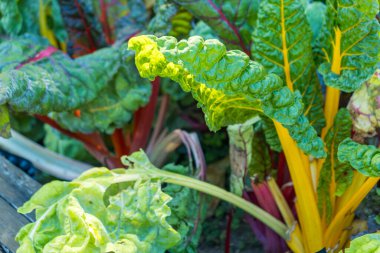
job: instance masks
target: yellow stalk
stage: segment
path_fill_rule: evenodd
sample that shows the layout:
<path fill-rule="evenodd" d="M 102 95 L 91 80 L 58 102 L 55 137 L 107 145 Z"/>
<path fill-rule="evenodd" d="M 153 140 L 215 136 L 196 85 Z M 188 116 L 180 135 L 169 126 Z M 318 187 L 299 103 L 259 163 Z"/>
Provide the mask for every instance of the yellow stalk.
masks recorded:
<path fill-rule="evenodd" d="M 315 193 L 317 190 L 318 175 L 317 170 L 317 161 L 314 157 L 310 156 L 309 155 L 309 160 L 311 176 L 314 190 Z"/>
<path fill-rule="evenodd" d="M 322 132 L 322 138 L 324 139 L 328 129 L 331 127 L 335 116 L 338 110 L 339 105 L 340 91 L 327 85 L 326 96 L 326 100 L 324 110 L 326 121 L 326 125 Z M 339 28 L 335 26 L 334 30 L 335 34 L 335 40 L 333 44 L 333 52 L 331 70 L 334 74 L 341 75 L 341 63 L 342 59 L 341 48 L 341 42 L 342 34 Z"/>
<path fill-rule="evenodd" d="M 306 252 L 316 252 L 322 249 L 323 247 L 322 226 L 315 196 L 311 180 L 307 173 L 310 167 L 305 167 L 303 159 L 304 159 L 301 155 L 300 151 L 286 129 L 278 122 L 274 121 L 275 126 L 282 146 L 284 151 L 295 190 L 297 198 L 296 203 L 298 211 L 297 211 L 303 235 L 304 235 Z"/>
<path fill-rule="evenodd" d="M 342 231 L 347 225 L 347 217 L 352 214 L 371 189 L 372 189 L 380 178 L 378 177 L 376 178 L 368 178 L 364 184 L 360 188 L 349 200 L 337 213 L 328 227 L 325 236 L 325 241 L 326 245 L 335 245 L 339 239 L 340 233 L 337 231 Z"/>
<path fill-rule="evenodd" d="M 51 45 L 55 46 L 53 47 L 58 47 L 58 44 L 56 40 L 53 32 L 48 26 L 46 16 L 46 10 L 44 4 L 43 5 L 43 0 L 39 0 L 39 20 L 40 32 L 43 37 L 47 38 Z"/>
<path fill-rule="evenodd" d="M 355 193 L 357 193 L 360 188 L 364 183 L 366 181 L 367 177 L 360 173 L 356 171 L 354 171 L 354 174 L 353 179 L 351 184 L 345 192 L 341 197 L 337 198 L 336 205 L 336 211 L 341 209 L 343 206 L 347 204 L 347 203 L 352 197 Z M 336 213 L 337 212 L 333 213 L 336 214 Z"/>
<path fill-rule="evenodd" d="M 289 228 L 294 231 L 288 231 L 293 235 L 290 240 L 286 241 L 288 245 L 292 251 L 297 253 L 301 253 L 305 252 L 303 245 L 301 231 L 299 226 L 293 215 L 293 214 L 282 193 L 277 184 L 273 178 L 269 178 L 267 181 L 268 183 L 269 189 L 271 193 L 274 198 L 277 205 L 286 224 Z"/>

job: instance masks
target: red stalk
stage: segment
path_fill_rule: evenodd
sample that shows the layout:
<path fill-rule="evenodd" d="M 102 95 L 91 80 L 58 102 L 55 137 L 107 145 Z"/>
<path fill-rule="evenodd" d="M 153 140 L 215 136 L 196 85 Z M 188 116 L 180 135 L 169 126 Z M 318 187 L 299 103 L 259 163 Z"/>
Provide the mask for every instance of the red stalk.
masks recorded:
<path fill-rule="evenodd" d="M 231 209 L 227 216 L 227 224 L 226 231 L 225 248 L 225 253 L 230 253 L 231 234 L 233 215 L 233 209 Z"/>
<path fill-rule="evenodd" d="M 286 161 L 285 157 L 284 152 L 280 152 L 278 158 L 277 174 L 277 178 L 276 181 L 279 186 L 282 186 L 285 182 L 286 184 L 285 177 L 285 171 Z"/>
<path fill-rule="evenodd" d="M 156 104 L 159 92 L 160 78 L 156 76 L 156 79 L 152 83 L 152 92 L 149 103 L 145 107 L 141 108 L 135 112 L 134 117 L 134 123 L 133 138 L 130 151 L 131 153 L 145 147 L 147 143 L 150 132 L 153 122 Z"/>
<path fill-rule="evenodd" d="M 113 43 L 113 40 L 110 27 L 108 22 L 107 11 L 107 5 L 104 0 L 100 0 L 100 4 L 101 12 L 100 20 L 102 27 L 103 32 L 105 36 L 106 42 L 109 46 L 110 45 Z"/>
<path fill-rule="evenodd" d="M 111 136 L 111 138 L 115 151 L 117 157 L 122 157 L 120 156 L 124 155 L 128 154 L 128 149 L 125 142 L 124 138 L 123 131 L 122 129 L 115 129 L 114 133 Z"/>
<path fill-rule="evenodd" d="M 85 134 L 81 133 L 75 133 L 65 129 L 60 126 L 52 119 L 46 116 L 40 115 L 35 115 L 36 118 L 58 130 L 64 134 L 70 137 L 80 141 L 84 144 L 86 148 L 98 161 L 107 166 L 111 168 L 122 167 L 120 160 L 116 157 L 111 155 L 103 141 L 102 136 L 98 133 Z"/>
<path fill-rule="evenodd" d="M 255 184 L 252 180 L 251 183 L 255 196 L 260 207 L 261 207 L 266 211 L 275 217 L 281 220 L 281 216 L 280 212 L 277 207 L 276 203 L 270 191 L 266 182 L 259 184 Z M 276 234 L 272 230 L 265 226 L 265 237 L 267 241 L 264 245 L 265 252 L 285 252 L 287 248 L 285 242 Z"/>

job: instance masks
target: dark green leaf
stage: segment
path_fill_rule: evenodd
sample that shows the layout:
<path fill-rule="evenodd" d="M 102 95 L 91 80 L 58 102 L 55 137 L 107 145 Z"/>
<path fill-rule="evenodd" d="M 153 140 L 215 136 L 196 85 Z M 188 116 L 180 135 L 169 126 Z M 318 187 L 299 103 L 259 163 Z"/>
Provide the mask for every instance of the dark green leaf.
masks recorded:
<path fill-rule="evenodd" d="M 351 117 L 347 109 L 340 109 L 335 118 L 333 126 L 329 129 L 325 138 L 327 152 L 327 156 L 323 164 L 319 177 L 317 190 L 318 196 L 318 206 L 322 214 L 325 211 L 327 219 L 329 220 L 332 214 L 330 194 L 330 185 L 332 180 L 334 180 L 336 185 L 335 194 L 337 196 L 341 196 L 352 182 L 353 171 L 348 163 L 338 160 L 338 146 L 343 140 L 351 135 L 352 124 Z M 335 178 L 331 178 L 333 174 Z"/>
<path fill-rule="evenodd" d="M 361 173 L 366 176 L 373 177 L 380 177 L 380 150 L 374 146 L 370 145 L 363 145 L 355 142 L 349 138 L 348 138 L 341 142 L 338 149 L 338 157 L 339 161 L 344 162 L 349 162 L 353 168 L 357 170 Z"/>

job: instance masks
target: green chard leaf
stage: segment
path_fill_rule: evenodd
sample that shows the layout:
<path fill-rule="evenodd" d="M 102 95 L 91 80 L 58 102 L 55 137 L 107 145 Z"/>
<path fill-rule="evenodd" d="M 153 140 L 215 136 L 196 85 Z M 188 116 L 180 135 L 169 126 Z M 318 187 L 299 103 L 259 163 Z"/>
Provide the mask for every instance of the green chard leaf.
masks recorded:
<path fill-rule="evenodd" d="M 146 24 L 148 21 L 148 11 L 143 0 L 132 0 L 134 1 L 126 0 L 121 0 L 124 2 L 119 1 L 115 4 L 110 4 L 110 15 L 113 20 L 111 23 L 111 26 L 113 22 L 115 29 L 115 35 L 118 42 L 126 42 L 130 38 L 137 34 L 146 29 Z M 127 6 L 128 8 L 127 10 L 123 9 Z M 111 14 L 113 10 L 116 14 Z"/>
<path fill-rule="evenodd" d="M 5 105 L 1 105 L 0 108 L 0 137 L 8 138 L 11 137 L 10 117 L 9 114 L 8 107 Z"/>
<path fill-rule="evenodd" d="M 373 177 L 380 177 L 380 150 L 374 146 L 370 145 L 363 145 L 355 142 L 349 138 L 348 138 L 340 143 L 338 150 L 338 157 L 339 161 L 344 162 L 349 162 L 353 168 L 357 170 L 361 173 L 366 176 Z"/>
<path fill-rule="evenodd" d="M 218 0 L 214 1 L 202 0 L 198 1 L 178 0 L 173 1 L 181 6 L 182 6 L 197 18 L 201 20 L 211 27 L 220 39 L 224 41 L 230 48 L 243 50 L 243 51 L 248 52 L 252 41 L 251 35 L 256 22 L 259 4 L 260 0 Z"/>
<path fill-rule="evenodd" d="M 42 141 L 41 140 L 45 137 L 44 123 L 43 123 L 34 117 L 30 115 L 25 113 L 20 113 L 10 111 L 10 121 L 12 128 L 13 129 L 18 132 L 32 140 L 36 142 Z"/>
<path fill-rule="evenodd" d="M 284 0 L 280 1 L 274 0 L 263 0 L 260 5 L 256 29 L 253 36 L 252 56 L 267 69 L 270 73 L 274 73 L 280 76 L 291 90 L 299 90 L 302 95 L 302 99 L 305 106 L 305 115 L 319 133 L 324 126 L 325 122 L 323 111 L 323 98 L 314 63 L 311 44 L 312 40 L 312 33 L 307 20 L 306 16 L 303 11 L 303 7 L 298 0 Z"/>
<path fill-rule="evenodd" d="M 191 22 L 193 18 L 191 14 L 183 8 L 179 8 L 177 4 L 171 3 L 167 0 L 160 0 L 155 2 L 154 10 L 156 15 L 154 17 L 150 22 L 148 26 L 148 32 L 153 34 L 157 36 L 161 36 L 168 35 L 178 38 L 188 37 L 189 33 L 192 28 Z"/>
<path fill-rule="evenodd" d="M 64 127 L 74 132 L 91 132 L 98 131 L 110 134 L 117 128 L 121 128 L 130 121 L 135 111 L 148 103 L 151 92 L 151 83 L 146 79 L 140 77 L 134 63 L 133 55 L 127 52 L 127 57 L 122 60 L 118 71 L 115 76 L 111 79 L 105 87 L 99 91 L 96 98 L 77 107 L 76 110 L 80 110 L 80 116 L 75 115 L 75 110 L 68 110 L 64 112 L 53 112 L 49 115 Z"/>
<path fill-rule="evenodd" d="M 190 32 L 190 36 L 200 36 L 205 39 L 219 39 L 217 35 L 215 33 L 210 26 L 208 26 L 205 22 L 201 21 L 197 22 L 193 29 Z"/>
<path fill-rule="evenodd" d="M 349 248 L 344 249 L 345 253 L 377 253 L 379 252 L 380 244 L 380 233 L 374 233 L 370 234 L 367 234 L 354 239 L 350 243 L 350 244 Z M 340 251 L 340 253 L 341 253 L 344 251 Z"/>
<path fill-rule="evenodd" d="M 65 135 L 53 128 L 46 124 L 44 127 L 46 133 L 43 140 L 44 146 L 48 149 L 76 160 L 84 161 L 93 164 L 97 164 L 97 161 L 90 155 L 81 142 Z"/>
<path fill-rule="evenodd" d="M 54 52 L 51 56 L 35 62 L 25 64 L 16 69 L 10 69 L 5 66 L 0 74 L 0 104 L 8 104 L 13 110 L 27 112 L 31 113 L 46 114 L 51 111 L 63 111 L 77 108 L 78 106 L 95 98 L 99 91 L 106 86 L 107 81 L 111 79 L 118 69 L 121 61 L 119 51 L 114 48 L 106 48 L 98 51 L 92 54 L 72 60 L 66 55 L 59 51 Z M 13 67 L 13 63 L 9 64 Z"/>
<path fill-rule="evenodd" d="M 265 138 L 263 133 L 260 129 L 255 127 L 254 132 L 255 130 L 254 136 L 252 140 L 252 148 L 251 161 L 248 167 L 248 176 L 252 179 L 257 183 L 263 182 L 268 175 L 274 176 L 272 174 L 272 166 L 271 159 L 269 153 L 269 149 L 262 143 L 265 143 Z"/>
<path fill-rule="evenodd" d="M 26 112 L 30 114 L 48 114 L 64 127 L 72 131 L 87 132 L 99 131 L 111 134 L 115 128 L 121 128 L 131 119 L 133 112 L 148 102 L 151 91 L 151 85 L 149 81 L 140 77 L 136 69 L 132 52 L 128 51 L 121 52 L 118 47 L 112 47 L 99 50 L 94 53 L 73 60 L 63 53 L 51 47 L 46 47 L 46 42 L 35 37 L 26 36 L 15 40 L 10 40 L 0 44 L 0 53 L 3 57 L 0 66 L 0 104 L 8 106 L 13 112 Z M 38 45 L 38 41 L 42 41 L 41 46 L 34 46 L 33 42 Z M 37 56 L 46 54 L 46 58 Z"/>
<path fill-rule="evenodd" d="M 283 86 L 281 79 L 276 75 L 267 73 L 262 65 L 249 59 L 248 55 L 236 50 L 227 51 L 224 45 L 216 40 L 204 40 L 197 36 L 179 42 L 173 37 L 138 36 L 133 38 L 129 42 L 129 47 L 136 51 L 136 64 L 141 76 L 152 80 L 157 76 L 168 77 L 179 83 L 184 91 L 191 92 L 193 96 L 205 114 L 206 122 L 211 130 L 215 131 L 224 126 L 244 122 L 261 112 L 271 118 L 276 120 L 289 129 L 290 134 L 304 151 L 318 157 L 324 157 L 323 144 L 316 132 L 310 125 L 306 117 L 302 116 L 303 106 L 299 92 L 292 93 L 288 88 Z"/>
<path fill-rule="evenodd" d="M 203 221 L 205 217 L 207 204 L 205 201 L 205 195 L 201 196 L 198 192 L 189 188 L 173 184 L 168 184 L 162 189 L 164 193 L 174 197 L 168 204 L 171 210 L 171 214 L 167 219 L 168 223 L 181 235 L 181 241 L 175 246 L 167 250 L 172 253 L 195 253 L 197 250 L 202 230 Z M 191 172 L 189 168 L 180 165 L 168 164 L 161 169 L 163 170 L 183 175 L 190 176 Z"/>
<path fill-rule="evenodd" d="M 323 61 L 324 59 L 324 54 L 321 47 L 321 43 L 320 41 L 321 39 L 320 34 L 323 28 L 326 24 L 326 16 L 327 8 L 325 4 L 321 2 L 311 2 L 306 6 L 305 11 L 306 16 L 313 35 L 312 38 L 312 45 L 315 63 L 319 66 Z"/>
<path fill-rule="evenodd" d="M 19 10 L 17 5 L 17 1 L 9 0 L 5 0 L 0 2 L 0 22 L 4 30 L 7 34 L 19 34 L 22 28 L 22 16 Z"/>
<path fill-rule="evenodd" d="M 31 0 L 16 1 L 10 0 L 5 0 L 0 2 L 0 23 L 7 35 L 16 36 L 27 33 L 36 35 L 40 35 L 40 27 L 41 15 L 48 21 L 48 28 L 53 31 L 56 39 L 61 42 L 66 41 L 68 37 L 65 29 L 60 11 L 60 7 L 57 0 L 39 0 L 41 1 Z"/>
<path fill-rule="evenodd" d="M 163 253 L 167 249 L 177 244 L 181 236 L 169 225 L 166 219 L 170 214 L 170 208 L 166 205 L 172 197 L 162 192 L 159 182 L 143 181 L 139 180 L 134 183 L 124 184 L 120 187 L 115 187 L 116 178 L 124 174 L 127 170 L 119 169 L 111 171 L 105 168 L 96 168 L 86 172 L 72 182 L 66 182 L 54 181 L 45 185 L 27 202 L 18 211 L 22 213 L 27 213 L 36 210 L 36 222 L 24 226 L 17 235 L 16 240 L 21 244 L 17 252 L 58 252 L 77 253 L 84 252 L 109 252 L 131 253 L 146 252 Z M 111 187 L 118 191 L 110 191 Z"/>
<path fill-rule="evenodd" d="M 320 65 L 318 70 L 323 76 L 326 85 L 339 89 L 346 92 L 351 92 L 359 88 L 362 83 L 372 76 L 376 69 L 376 65 L 379 61 L 380 43 L 379 37 L 380 25 L 375 17 L 379 10 L 379 4 L 378 0 L 364 0 L 360 1 L 352 0 L 326 0 L 327 9 L 326 24 L 319 35 L 320 47 L 324 54 L 325 61 Z"/>
<path fill-rule="evenodd" d="M 106 41 L 103 33 L 101 24 L 96 14 L 96 10 L 93 5 L 95 5 L 97 1 L 76 0 L 77 1 L 65 0 L 59 0 L 60 10 L 60 16 L 62 16 L 64 28 L 67 30 L 69 42 L 67 45 L 68 54 L 73 57 L 78 57 L 90 53 L 98 48 L 106 46 Z"/>
<path fill-rule="evenodd" d="M 0 73 L 5 71 L 14 69 L 18 67 L 23 63 L 27 62 L 39 53 L 48 47 L 48 42 L 44 39 L 40 37 L 27 34 L 22 36 L 6 40 L 0 43 L 0 54 L 1 58 L 0 65 Z"/>
<path fill-rule="evenodd" d="M 281 152 L 282 151 L 282 147 L 278 136 L 273 122 L 271 119 L 265 116 L 262 116 L 262 126 L 265 138 L 265 140 L 269 145 L 271 149 L 277 152 Z"/>
<path fill-rule="evenodd" d="M 330 195 L 330 185 L 332 180 L 334 180 L 336 185 L 335 194 L 337 196 L 341 196 L 352 182 L 353 175 L 353 171 L 350 165 L 343 161 L 338 160 L 338 145 L 346 138 L 351 136 L 352 122 L 351 117 L 347 109 L 340 109 L 335 117 L 333 126 L 329 129 L 325 138 L 327 152 L 327 156 L 323 164 L 318 182 L 317 192 L 318 196 L 318 207 L 321 213 L 325 212 L 327 219 L 330 220 L 332 213 L 332 209 Z M 333 174 L 335 178 L 332 178 Z"/>
<path fill-rule="evenodd" d="M 170 21 L 178 11 L 178 6 L 166 0 L 158 0 L 155 2 L 154 9 L 155 15 L 151 20 L 149 23 L 148 27 L 148 31 L 153 34 L 157 36 L 161 36 L 168 35 L 168 34 L 172 28 L 172 24 Z"/>

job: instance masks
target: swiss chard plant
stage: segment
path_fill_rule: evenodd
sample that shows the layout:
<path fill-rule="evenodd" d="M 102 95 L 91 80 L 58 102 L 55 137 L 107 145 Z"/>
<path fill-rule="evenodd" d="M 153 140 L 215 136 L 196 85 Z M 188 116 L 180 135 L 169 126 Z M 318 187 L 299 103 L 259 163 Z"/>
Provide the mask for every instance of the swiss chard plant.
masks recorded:
<path fill-rule="evenodd" d="M 9 138 L 12 114 L 26 112 L 83 143 L 87 150 L 102 163 L 112 168 L 123 167 L 119 157 L 145 147 L 154 163 L 165 163 L 159 156 L 165 154 L 164 142 L 170 140 L 159 135 L 169 96 L 163 95 L 152 140 L 147 144 L 161 82 L 162 90 L 178 101 L 192 97 L 203 112 L 208 129 L 215 131 L 227 126 L 230 154 L 230 192 L 194 178 L 156 169 L 142 151 L 122 159 L 127 170 L 93 169 L 71 182 L 53 182 L 44 187 L 19 210 L 24 213 L 36 210 L 36 222 L 28 225 L 19 232 L 17 239 L 21 245 L 20 252 L 159 252 L 195 249 L 199 235 L 195 223 L 179 224 L 181 214 L 188 221 L 191 214 L 181 213 L 180 196 L 175 188 L 169 188 L 166 183 L 190 188 L 225 200 L 251 214 L 247 221 L 267 252 L 316 252 L 324 250 L 338 252 L 349 245 L 355 212 L 360 203 L 380 179 L 380 149 L 368 143 L 377 144 L 378 116 L 378 69 L 380 44 L 380 27 L 377 17 L 380 2 L 373 0 L 335 0 L 317 1 L 289 0 L 219 1 L 156 1 L 153 18 L 148 22 L 149 4 L 138 1 L 40 1 L 38 5 L 25 2 L 4 1 L 0 5 L 2 41 L 0 48 L 1 56 L 0 73 L 1 135 Z M 189 191 L 184 198 L 194 198 L 198 201 L 201 196 Z M 369 245 L 376 245 L 377 236 L 368 236 Z M 30 10 L 40 14 L 38 20 L 25 9 L 32 6 Z M 351 248 L 365 246 L 358 241 L 354 241 Z M 188 120 L 195 129 L 200 126 L 193 120 Z M 180 139 L 194 143 L 182 133 Z M 36 25 L 25 22 L 29 17 Z M 346 110 L 349 94 L 353 93 Z M 64 225 L 75 224 L 75 229 Z M 197 211 L 198 219 L 203 211 Z"/>

